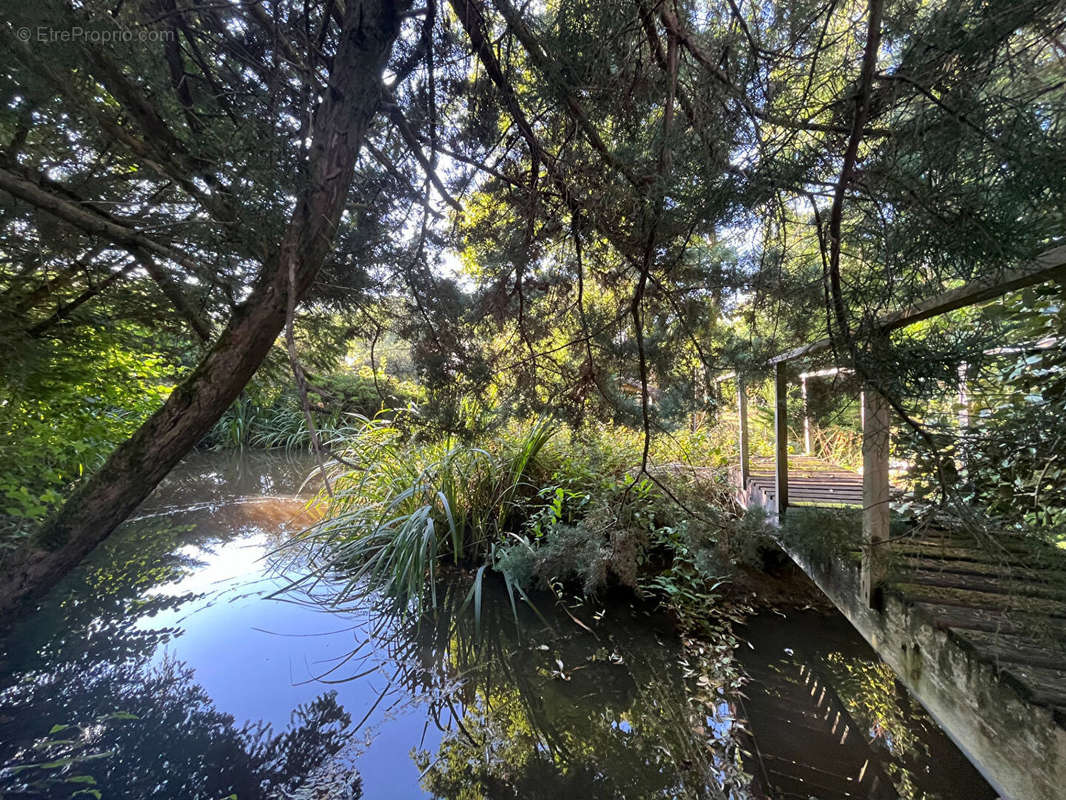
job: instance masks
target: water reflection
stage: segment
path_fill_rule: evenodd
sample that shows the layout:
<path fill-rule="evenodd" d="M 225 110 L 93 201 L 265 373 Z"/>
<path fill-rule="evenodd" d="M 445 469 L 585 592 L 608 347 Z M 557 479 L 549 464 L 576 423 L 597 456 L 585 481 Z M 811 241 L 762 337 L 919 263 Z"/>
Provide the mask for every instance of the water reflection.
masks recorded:
<path fill-rule="evenodd" d="M 280 734 L 260 723 L 237 724 L 233 716 L 219 711 L 186 664 L 169 657 L 152 664 L 136 659 L 110 664 L 67 664 L 47 674 L 33 674 L 5 692 L 1 702 L 11 719 L 1 730 L 5 742 L 28 739 L 30 743 L 4 755 L 25 768 L 9 776 L 3 793 L 32 791 L 54 797 L 72 796 L 71 785 L 104 787 L 107 798 L 205 798 L 287 796 L 310 779 L 322 783 L 315 769 L 344 749 L 352 719 L 330 691 L 295 709 L 290 727 Z M 332 777 L 329 797 L 357 798 L 362 795 L 358 773 Z M 26 769 L 25 765 L 44 762 L 46 766 Z"/>
<path fill-rule="evenodd" d="M 785 620 L 770 614 L 753 619 L 741 634 L 752 645 L 737 652 L 751 680 L 739 705 L 748 730 L 743 759 L 760 791 L 773 798 L 900 798 L 906 800 L 962 797 L 974 800 L 991 800 L 997 795 L 911 698 L 887 667 L 840 617 L 809 612 L 792 614 Z"/>
<path fill-rule="evenodd" d="M 440 586 L 437 614 L 418 622 L 368 607 L 334 611 L 306 596 L 268 597 L 287 583 L 277 545 L 307 520 L 298 489 L 313 466 L 306 460 L 197 458 L 175 473 L 134 519 L 105 543 L 2 642 L 0 692 L 0 796 L 69 797 L 78 790 L 99 791 L 106 798 L 360 798 L 606 798 L 833 797 L 838 777 L 847 796 L 981 799 L 986 788 L 840 618 L 760 619 L 743 631 L 743 665 L 754 681 L 739 692 L 739 668 L 728 641 L 699 653 L 684 647 L 667 619 L 627 603 L 615 604 L 597 621 L 586 608 L 564 613 L 546 600 L 513 608 L 502 588 L 486 582 L 480 619 L 463 606 L 470 584 L 458 575 Z M 11 767 L 52 764 L 14 772 Z"/>
<path fill-rule="evenodd" d="M 521 606 L 517 623 L 503 587 L 487 585 L 480 622 L 469 608 L 460 609 L 467 587 L 461 583 L 443 591 L 438 613 L 428 620 L 399 629 L 389 642 L 406 691 L 430 691 L 433 719 L 447 731 L 436 749 L 421 748 L 413 755 L 423 773 L 423 785 L 433 796 L 471 798 L 582 798 L 741 797 L 746 778 L 738 768 L 731 709 L 713 689 L 701 692 L 694 676 L 687 675 L 680 657 L 681 644 L 665 618 L 629 605 L 617 606 L 586 631 L 544 599 L 537 601 L 538 615 Z M 725 685 L 730 673 L 715 676 L 705 670 L 699 677 L 707 687 Z"/>
<path fill-rule="evenodd" d="M 423 773 L 422 786 L 435 796 L 476 799 L 574 797 L 603 798 L 871 798 L 991 800 L 996 795 L 842 618 L 814 613 L 757 616 L 738 633 L 742 643 L 734 656 L 713 647 L 684 649 L 665 618 L 632 605 L 613 606 L 609 615 L 584 630 L 546 600 L 537 603 L 544 617 L 520 606 L 518 623 L 501 587 L 485 597 L 485 614 L 479 622 L 464 604 L 468 585 L 460 581 L 441 593 L 437 615 L 405 626 L 380 624 L 393 635 L 378 640 L 398 666 L 395 682 L 402 691 L 427 695 L 433 721 L 446 731 L 437 749 L 420 747 L 413 755 Z"/>
<path fill-rule="evenodd" d="M 272 571 L 262 555 L 273 549 L 284 530 L 300 528 L 304 501 L 296 499 L 297 475 L 307 464 L 281 462 L 271 473 L 270 487 L 292 496 L 288 500 L 253 498 L 235 501 L 222 474 L 253 474 L 264 466 L 261 459 L 251 469 L 228 463 L 204 471 L 199 463 L 181 470 L 169 481 L 164 503 L 187 508 L 160 516 L 152 511 L 160 501 L 150 500 L 140 518 L 124 526 L 51 593 L 35 616 L 24 619 L 4 638 L 0 687 L 0 763 L 8 766 L 0 780 L 0 797 L 60 797 L 104 795 L 109 798 L 226 798 L 288 797 L 313 791 L 315 797 L 361 798 L 361 779 L 350 754 L 352 720 L 335 693 L 316 686 L 312 697 L 284 709 L 285 724 L 272 726 L 253 713 L 244 721 L 217 706 L 220 694 L 204 689 L 202 677 L 212 658 L 182 658 L 170 648 L 181 639 L 180 655 L 190 655 L 184 643 L 191 629 L 201 632 L 217 603 L 237 607 L 241 598 L 258 600 L 255 584 L 271 580 Z"/>
<path fill-rule="evenodd" d="M 154 493 L 138 510 L 137 515 L 153 514 L 164 510 L 209 504 L 222 505 L 236 498 L 292 498 L 312 492 L 320 485 L 315 476 L 315 460 L 303 454 L 280 451 L 228 451 L 223 453 L 201 452 L 193 453 L 159 485 Z"/>

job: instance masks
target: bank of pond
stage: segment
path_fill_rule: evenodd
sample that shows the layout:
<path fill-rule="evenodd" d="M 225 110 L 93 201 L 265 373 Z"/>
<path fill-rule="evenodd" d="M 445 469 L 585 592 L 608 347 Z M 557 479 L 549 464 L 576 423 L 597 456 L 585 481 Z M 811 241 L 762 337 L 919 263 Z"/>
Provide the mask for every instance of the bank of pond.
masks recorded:
<path fill-rule="evenodd" d="M 198 454 L 182 465 L 126 524 L 2 637 L 0 661 L 0 797 L 195 798 L 222 800 L 265 798 L 839 798 L 994 798 L 994 793 L 840 615 L 792 608 L 760 611 L 701 640 L 679 630 L 671 616 L 631 595 L 611 595 L 601 604 L 564 605 L 548 594 L 514 605 L 505 587 L 486 579 L 475 615 L 463 575 L 442 577 L 434 611 L 419 618 L 400 616 L 370 602 L 332 606 L 330 578 L 291 586 L 302 565 L 300 552 L 282 545 L 307 522 L 300 490 L 309 465 L 306 459 L 258 454 Z"/>

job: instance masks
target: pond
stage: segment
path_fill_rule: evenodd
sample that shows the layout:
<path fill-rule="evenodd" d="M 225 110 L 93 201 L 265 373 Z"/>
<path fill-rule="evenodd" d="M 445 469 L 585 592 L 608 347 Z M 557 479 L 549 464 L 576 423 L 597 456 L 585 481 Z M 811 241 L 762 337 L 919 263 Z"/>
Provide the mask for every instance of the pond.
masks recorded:
<path fill-rule="evenodd" d="M 568 611 L 538 600 L 536 614 L 520 606 L 518 626 L 506 595 L 487 589 L 482 618 L 447 622 L 464 597 L 462 587 L 441 588 L 439 620 L 416 625 L 364 609 L 333 609 L 310 598 L 329 589 L 286 590 L 300 564 L 280 544 L 307 521 L 298 491 L 311 466 L 306 460 L 261 454 L 234 456 L 200 454 L 184 463 L 124 526 L 3 637 L 0 669 L 0 797 L 195 798 L 559 798 L 994 798 L 992 791 L 841 617 L 811 612 L 758 614 L 736 633 L 739 646 L 709 646 L 695 658 L 665 616 L 623 601 L 595 614 L 587 607 Z M 739 687 L 738 665 L 749 678 Z"/>

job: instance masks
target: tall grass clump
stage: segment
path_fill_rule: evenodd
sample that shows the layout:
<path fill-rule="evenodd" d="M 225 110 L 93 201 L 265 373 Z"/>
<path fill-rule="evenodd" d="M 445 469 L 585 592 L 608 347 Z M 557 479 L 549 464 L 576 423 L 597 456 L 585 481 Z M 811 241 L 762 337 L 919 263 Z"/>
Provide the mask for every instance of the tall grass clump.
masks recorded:
<path fill-rule="evenodd" d="M 569 427 L 547 420 L 526 423 L 500 418 L 490 429 L 465 438 L 426 439 L 427 430 L 402 412 L 391 417 L 362 418 L 329 444 L 333 463 L 326 517 L 295 540 L 308 545 L 311 567 L 305 578 L 310 584 L 326 578 L 324 601 L 335 606 L 356 603 L 386 606 L 390 612 L 419 617 L 440 609 L 439 586 L 465 583 L 475 620 L 479 619 L 486 575 L 496 572 L 513 604 L 533 590 L 547 590 L 558 596 L 595 595 L 617 588 L 704 613 L 717 602 L 715 591 L 736 564 L 745 561 L 761 537 L 738 517 L 729 476 L 731 438 L 723 428 L 663 433 L 653 441 L 647 470 L 641 470 L 642 432 L 619 426 Z"/>
<path fill-rule="evenodd" d="M 442 568 L 478 567 L 471 591 L 473 600 L 479 600 L 483 572 L 494 560 L 496 547 L 506 540 L 526 517 L 526 506 L 537 497 L 538 481 L 551 472 L 541 455 L 558 428 L 552 421 L 542 420 L 520 432 L 504 431 L 487 446 L 479 447 L 449 439 L 429 444 L 414 441 L 392 421 L 379 418 L 364 421 L 338 453 L 343 467 L 331 477 L 332 496 L 328 518 L 304 534 L 315 550 L 318 575 L 343 571 L 344 583 L 332 600 L 339 605 L 374 593 L 382 599 L 417 614 L 436 604 L 435 586 Z"/>
<path fill-rule="evenodd" d="M 201 448 L 220 450 L 268 449 L 311 450 L 312 443 L 301 401 L 294 389 L 265 381 L 251 384 L 224 414 L 200 444 Z M 380 375 L 375 379 L 373 372 L 361 370 L 354 373 L 340 373 L 315 376 L 308 395 L 316 430 L 321 441 L 343 441 L 355 436 L 363 420 L 376 415 L 391 416 L 424 400 L 425 392 L 415 385 Z"/>

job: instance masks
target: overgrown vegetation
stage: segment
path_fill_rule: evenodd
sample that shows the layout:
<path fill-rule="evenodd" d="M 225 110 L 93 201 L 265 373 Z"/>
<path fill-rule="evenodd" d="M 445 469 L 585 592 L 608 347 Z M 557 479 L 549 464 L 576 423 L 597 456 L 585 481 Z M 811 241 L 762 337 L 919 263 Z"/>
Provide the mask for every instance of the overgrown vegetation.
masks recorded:
<path fill-rule="evenodd" d="M 310 450 L 324 477 L 325 518 L 292 543 L 310 549 L 307 583 L 327 587 L 334 605 L 380 601 L 408 623 L 456 605 L 437 594 L 452 576 L 477 623 L 488 582 L 497 574 L 514 610 L 538 589 L 568 600 L 634 592 L 670 608 L 690 630 L 718 611 L 736 565 L 759 562 L 766 520 L 736 508 L 731 471 L 737 464 L 730 374 L 749 388 L 753 458 L 774 455 L 770 356 L 828 336 L 830 346 L 792 366 L 821 375 L 790 389 L 785 448 L 856 470 L 863 462 L 857 394 L 877 392 L 894 408 L 893 468 L 911 519 L 965 525 L 985 540 L 1022 535 L 1066 544 L 1066 441 L 1066 332 L 1061 263 L 1066 225 L 1066 70 L 1062 0 L 779 0 L 758 3 L 626 0 L 431 0 L 256 0 L 250 3 L 48 0 L 12 5 L 0 31 L 0 345 L 8 356 L 0 368 L 0 614 L 45 591 L 132 515 L 173 467 L 196 448 Z M 987 286 L 1058 251 L 1055 281 L 887 333 L 882 318 L 974 282 Z M 782 531 L 820 558 L 852 557 L 859 527 L 850 511 L 791 513 Z M 234 732 L 219 740 L 247 757 L 246 772 L 284 785 L 259 757 L 276 749 Z M 461 740 L 441 749 L 448 768 L 423 773 L 444 794 L 469 762 Z M 692 651 L 717 660 L 737 642 L 710 632 Z M 40 750 L 76 760 L 80 753 L 41 731 Z M 348 717 L 327 703 L 306 711 L 347 730 Z M 638 757 L 664 757 L 640 731 Z M 59 723 L 89 725 L 99 714 L 79 713 Z M 477 733 L 491 738 L 496 721 L 486 718 Z"/>
<path fill-rule="evenodd" d="M 1066 542 L 1066 449 L 1061 421 L 1066 419 L 1066 294 L 1062 285 L 1039 287 L 1016 297 L 1001 310 L 1014 329 L 1012 339 L 1015 344 L 991 355 L 995 357 L 983 380 L 978 380 L 974 407 L 968 410 L 974 423 L 962 436 L 959 451 L 965 500 L 985 510 L 1004 526 Z"/>
<path fill-rule="evenodd" d="M 502 420 L 490 435 L 468 442 L 450 438 L 426 442 L 387 419 L 366 420 L 335 453 L 344 462 L 332 474 L 329 518 L 309 530 L 302 539 L 313 548 L 320 576 L 341 574 L 344 587 L 333 600 L 339 603 L 385 598 L 390 605 L 417 615 L 435 605 L 438 578 L 457 567 L 475 576 L 468 599 L 478 608 L 485 574 L 497 571 L 516 598 L 538 588 L 592 597 L 618 587 L 657 597 L 695 614 L 706 610 L 737 559 L 751 557 L 760 530 L 757 522 L 744 523 L 734 508 L 727 467 L 733 445 L 720 429 L 681 432 L 655 439 L 652 452 L 663 466 L 643 475 L 636 468 L 644 444 L 639 432 L 620 427 L 592 426 L 577 429 L 547 420 L 525 423 Z"/>
<path fill-rule="evenodd" d="M 311 448 L 311 438 L 299 397 L 292 387 L 284 384 L 255 382 L 241 396 L 223 415 L 199 446 L 220 449 L 260 448 L 307 449 Z M 353 417 L 373 417 L 383 412 L 391 416 L 393 409 L 405 409 L 424 400 L 425 393 L 418 384 L 375 373 L 364 367 L 354 372 L 335 372 L 312 377 L 308 398 L 315 424 L 332 437 L 345 430 Z"/>
<path fill-rule="evenodd" d="M 61 344 L 48 340 L 22 352 L 22 360 L 8 360 L 4 366 L 4 393 L 0 405 L 0 551 L 16 547 L 51 512 L 65 499 L 71 486 L 103 463 L 115 447 L 137 428 L 171 390 L 175 369 L 170 356 L 146 348 L 147 330 L 135 325 L 115 329 L 91 328 L 83 330 L 75 340 Z"/>
<path fill-rule="evenodd" d="M 0 405 L 0 556 L 24 544 L 38 525 L 56 510 L 82 478 L 100 467 L 118 444 L 135 431 L 166 397 L 185 369 L 180 348 L 150 349 L 150 332 L 141 325 L 127 325 L 114 328 L 86 327 L 71 341 L 42 340 L 20 351 L 20 359 L 6 363 L 3 376 L 7 393 Z M 310 449 L 310 436 L 300 400 L 281 364 L 273 366 L 245 390 L 198 446 L 208 449 Z M 338 363 L 337 353 L 319 353 L 316 362 L 335 369 L 313 377 L 309 398 L 315 423 L 334 437 L 343 435 L 356 418 L 424 402 L 426 395 L 417 382 L 371 370 L 366 365 L 346 369 Z"/>
<path fill-rule="evenodd" d="M 990 282 L 1062 244 L 1066 179 L 1061 4 L 1053 0 L 728 4 L 662 6 L 626 0 L 583 0 L 518 7 L 509 0 L 361 6 L 284 0 L 177 8 L 162 16 L 148 4 L 87 2 L 19 6 L 0 52 L 0 313 L 0 342 L 16 356 L 1 377 L 0 537 L 6 547 L 33 544 L 36 557 L 60 564 L 106 537 L 190 448 L 307 447 L 316 427 L 338 453 L 365 435 L 355 417 L 415 404 L 421 421 L 404 428 L 402 450 L 418 464 L 404 516 L 420 509 L 462 547 L 482 548 L 532 582 L 635 583 L 633 560 L 702 536 L 733 516 L 726 499 L 655 472 L 669 462 L 635 441 L 615 448 L 632 483 L 611 468 L 590 479 L 577 462 L 521 476 L 502 519 L 455 528 L 427 493 L 507 465 L 500 420 L 558 419 L 580 440 L 587 430 L 628 428 L 636 437 L 723 436 L 729 403 L 718 380 L 731 371 L 752 386 L 754 416 L 768 429 L 767 356 L 830 335 L 832 357 L 809 368 L 842 367 L 852 376 L 810 381 L 811 452 L 846 467 L 859 466 L 855 390 L 867 383 L 908 416 L 896 453 L 908 466 L 914 508 L 980 507 L 980 524 L 1056 538 L 1066 507 L 1055 427 L 1062 411 L 1061 290 L 1032 290 L 1001 308 L 981 306 L 893 337 L 878 335 L 877 318 L 973 280 Z M 959 437 L 944 429 L 962 360 L 997 384 L 972 388 L 971 429 Z M 11 34 L 76 28 L 120 35 L 104 50 L 87 41 L 51 40 L 47 54 Z M 390 76 L 385 89 L 344 62 Z M 713 446 L 687 464 L 704 468 L 718 459 Z M 380 36 L 347 35 L 372 18 Z M 1021 347 L 1019 358 L 983 355 L 1002 347 Z M 768 438 L 756 435 L 754 452 L 769 456 Z M 348 80 L 367 94 L 333 90 Z M 578 552 L 586 571 L 567 571 Z"/>

